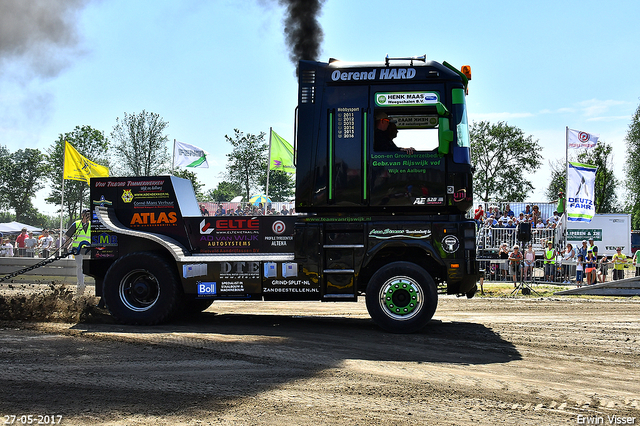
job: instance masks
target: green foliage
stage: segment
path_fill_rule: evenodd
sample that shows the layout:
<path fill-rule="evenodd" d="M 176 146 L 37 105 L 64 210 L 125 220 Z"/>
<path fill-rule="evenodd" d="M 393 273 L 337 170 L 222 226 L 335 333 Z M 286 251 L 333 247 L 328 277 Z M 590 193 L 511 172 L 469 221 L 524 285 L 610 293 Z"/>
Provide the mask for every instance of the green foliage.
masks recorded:
<path fill-rule="evenodd" d="M 474 177 L 474 192 L 482 201 L 487 202 L 491 200 L 522 202 L 533 188 L 532 182 L 524 177 L 539 169 L 541 162 L 541 148 L 537 140 L 530 136 L 525 137 L 524 132 L 515 126 L 510 126 L 503 122 L 492 124 L 485 121 L 478 123 L 473 123 L 470 129 L 471 147 L 471 158 L 472 164 L 475 168 Z"/>
<path fill-rule="evenodd" d="M 558 160 L 554 162 L 550 161 L 549 160 L 549 164 L 551 173 L 551 177 L 549 185 L 545 191 L 545 195 L 550 202 L 557 201 L 559 192 L 565 192 L 566 188 L 566 166 L 563 160 Z"/>
<path fill-rule="evenodd" d="M 113 155 L 115 159 L 114 168 L 111 175 L 130 176 L 152 176 L 166 173 L 170 168 L 170 157 L 167 147 L 168 137 L 163 133 L 168 125 L 157 113 L 143 111 L 137 115 L 124 113 L 124 119 L 117 118 L 111 136 L 113 143 Z"/>
<path fill-rule="evenodd" d="M 232 138 L 225 134 L 225 138 L 233 147 L 232 153 L 227 154 L 228 161 L 227 166 L 227 180 L 231 183 L 239 186 L 245 199 L 249 199 L 253 191 L 258 189 L 261 177 L 266 174 L 267 160 L 267 145 L 264 140 L 265 136 L 264 131 L 257 135 L 249 134 L 245 135 L 237 129 L 234 129 L 234 135 Z"/>
<path fill-rule="evenodd" d="M 178 169 L 173 169 L 173 175 L 181 178 L 188 179 L 191 181 L 197 200 L 203 201 L 204 195 L 202 191 L 204 184 L 199 181 L 196 173 L 188 169 Z"/>
<path fill-rule="evenodd" d="M 626 180 L 626 206 L 625 210 L 631 214 L 633 229 L 640 229 L 640 131 L 640 105 L 633 115 L 625 140 L 627 144 L 625 170 Z"/>
<path fill-rule="evenodd" d="M 295 183 L 290 174 L 281 170 L 271 170 L 269 174 L 269 181 L 268 194 L 270 199 L 275 202 L 289 201 L 295 192 Z M 267 193 L 266 182 L 267 176 L 266 174 L 260 178 L 260 184 L 266 194 Z"/>
<path fill-rule="evenodd" d="M 46 160 L 46 156 L 37 149 L 33 149 L 27 148 L 23 150 L 18 150 L 8 155 L 5 147 L 1 154 L 3 157 L 2 173 L 0 183 L 0 188 L 1 198 L 5 207 L 12 208 L 15 212 L 16 220 L 20 222 L 27 222 L 32 220 L 36 212 L 32 204 L 31 199 L 35 196 L 36 192 L 44 187 L 44 177 L 49 167 Z"/>
<path fill-rule="evenodd" d="M 0 164 L 3 167 L 0 167 L 0 208 L 5 209 L 8 207 L 8 200 L 7 195 L 8 195 L 4 189 L 5 187 L 5 182 L 11 177 L 8 175 L 9 169 L 3 166 L 11 163 L 11 154 L 8 149 L 4 146 L 0 146 Z"/>
<path fill-rule="evenodd" d="M 217 189 L 209 190 L 205 196 L 203 201 L 218 202 L 229 202 L 234 198 L 242 193 L 241 187 L 237 184 L 232 183 L 227 181 L 223 181 L 218 184 Z"/>
<path fill-rule="evenodd" d="M 103 132 L 95 129 L 90 126 L 76 126 L 74 130 L 64 134 L 60 134 L 58 138 L 47 150 L 49 161 L 51 167 L 47 174 L 49 185 L 51 189 L 45 202 L 59 206 L 62 199 L 62 179 L 64 159 L 65 141 L 69 142 L 82 156 L 98 164 L 109 167 L 110 163 L 108 154 L 109 142 L 105 137 Z M 63 208 L 64 214 L 72 218 L 77 218 L 83 208 L 91 208 L 89 197 L 89 187 L 86 182 L 71 180 L 64 180 L 64 203 Z"/>

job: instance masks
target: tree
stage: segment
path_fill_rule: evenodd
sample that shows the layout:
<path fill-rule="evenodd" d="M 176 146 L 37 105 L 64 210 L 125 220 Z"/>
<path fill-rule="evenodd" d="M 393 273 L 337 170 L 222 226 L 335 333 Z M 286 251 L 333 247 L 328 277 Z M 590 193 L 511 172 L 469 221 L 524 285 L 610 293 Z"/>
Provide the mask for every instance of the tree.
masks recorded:
<path fill-rule="evenodd" d="M 474 193 L 485 202 L 492 200 L 522 202 L 533 188 L 533 183 L 524 176 L 532 173 L 541 166 L 541 148 L 537 140 L 530 136 L 525 137 L 524 132 L 515 126 L 510 126 L 503 122 L 492 124 L 485 121 L 471 125 L 470 136 L 472 142 L 471 153 L 471 161 L 475 168 L 474 177 Z"/>
<path fill-rule="evenodd" d="M 632 117 L 627 134 L 625 138 L 627 145 L 625 169 L 626 181 L 626 211 L 631 214 L 632 224 L 633 229 L 640 229 L 640 161 L 637 160 L 640 158 L 640 105 Z"/>
<path fill-rule="evenodd" d="M 202 191 L 202 189 L 205 185 L 198 180 L 196 173 L 188 169 L 180 169 L 178 168 L 173 170 L 173 175 L 181 178 L 188 179 L 191 181 L 197 200 L 202 201 L 204 198 L 204 194 Z"/>
<path fill-rule="evenodd" d="M 545 194 L 547 198 L 550 202 L 557 201 L 559 192 L 565 192 L 566 188 L 566 166 L 564 160 L 558 160 L 554 162 L 549 161 L 549 165 L 551 173 L 551 179 L 546 191 Z"/>
<path fill-rule="evenodd" d="M 269 182 L 268 195 L 271 200 L 277 202 L 287 201 L 294 195 L 295 189 L 295 183 L 290 174 L 281 170 L 271 170 L 269 176 Z M 266 172 L 263 177 L 260 178 L 260 184 L 266 194 Z"/>
<path fill-rule="evenodd" d="M 205 201 L 219 201 L 226 202 L 230 201 L 234 198 L 242 193 L 241 187 L 237 184 L 232 183 L 227 181 L 221 181 L 215 189 L 208 191 L 205 197 Z"/>
<path fill-rule="evenodd" d="M 49 147 L 47 151 L 51 167 L 47 174 L 49 185 L 51 189 L 45 201 L 51 204 L 60 205 L 62 198 L 62 187 L 61 183 L 63 171 L 65 147 L 65 141 L 70 143 L 82 156 L 98 164 L 108 167 L 110 166 L 108 153 L 109 143 L 103 132 L 95 129 L 90 126 L 75 126 L 73 131 L 58 135 L 58 139 Z M 70 219 L 78 218 L 82 209 L 91 207 L 89 196 L 89 186 L 85 182 L 73 180 L 64 180 L 64 197 L 63 214 Z"/>
<path fill-rule="evenodd" d="M 3 166 L 4 167 L 0 167 L 0 208 L 4 209 L 8 208 L 8 201 L 7 194 L 4 188 L 8 186 L 4 184 L 10 176 L 8 177 L 9 169 Z M 10 164 L 11 160 L 11 154 L 9 150 L 4 146 L 0 146 L 0 164 L 4 165 L 6 164 Z"/>
<path fill-rule="evenodd" d="M 168 137 L 163 133 L 169 123 L 161 119 L 159 114 L 143 111 L 138 114 L 129 114 L 125 112 L 122 121 L 118 118 L 111 134 L 114 143 L 113 153 L 116 160 L 114 174 L 126 176 L 151 176 L 166 173 L 170 168 L 170 157 L 167 147 Z"/>
<path fill-rule="evenodd" d="M 37 211 L 33 206 L 31 200 L 35 195 L 37 191 L 44 187 L 43 183 L 48 167 L 46 160 L 46 156 L 37 149 L 26 148 L 25 150 L 20 150 L 16 151 L 10 155 L 7 162 L 3 165 L 4 171 L 0 189 L 7 206 L 15 211 L 16 221 L 33 223 L 37 215 Z"/>
<path fill-rule="evenodd" d="M 249 134 L 245 135 L 237 129 L 234 129 L 234 138 L 225 135 L 226 140 L 233 146 L 232 152 L 226 155 L 228 159 L 227 168 L 227 179 L 230 183 L 238 185 L 241 189 L 246 200 L 249 200 L 252 191 L 257 190 L 259 186 L 261 176 L 266 173 L 267 161 L 267 145 L 264 140 L 265 136 L 264 131 L 257 135 Z"/>

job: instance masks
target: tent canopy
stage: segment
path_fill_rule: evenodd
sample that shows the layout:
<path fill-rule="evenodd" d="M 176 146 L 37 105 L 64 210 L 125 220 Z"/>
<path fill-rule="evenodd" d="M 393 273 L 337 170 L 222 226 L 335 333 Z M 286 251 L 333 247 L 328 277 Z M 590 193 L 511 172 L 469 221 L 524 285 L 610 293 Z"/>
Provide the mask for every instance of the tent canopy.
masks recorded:
<path fill-rule="evenodd" d="M 14 221 L 6 223 L 0 223 L 0 232 L 4 234 L 11 234 L 16 233 L 14 234 L 20 233 L 23 228 L 26 228 L 28 232 L 41 232 L 41 229 L 39 228 L 24 224 Z"/>

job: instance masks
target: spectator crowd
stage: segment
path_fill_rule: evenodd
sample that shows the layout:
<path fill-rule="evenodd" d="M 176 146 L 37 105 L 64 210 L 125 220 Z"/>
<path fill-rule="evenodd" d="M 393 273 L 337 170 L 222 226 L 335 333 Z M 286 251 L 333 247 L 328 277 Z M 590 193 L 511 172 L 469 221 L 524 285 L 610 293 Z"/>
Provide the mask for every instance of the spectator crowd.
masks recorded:
<path fill-rule="evenodd" d="M 492 228 L 516 228 L 519 223 L 530 223 L 532 229 L 555 229 L 558 225 L 562 216 L 556 209 L 553 213 L 547 217 L 543 217 L 539 206 L 527 204 L 523 210 L 517 214 L 511 209 L 509 203 L 505 205 L 502 212 L 497 206 L 490 206 L 485 213 L 482 203 L 474 210 L 474 217 L 479 227 Z"/>
<path fill-rule="evenodd" d="M 294 208 L 286 203 L 281 203 L 279 210 L 272 204 L 264 205 L 262 202 L 257 205 L 248 204 L 242 205 L 242 203 L 227 203 L 227 205 L 220 203 L 200 203 L 200 211 L 203 216 L 250 216 L 273 215 L 291 215 L 295 214 Z"/>
<path fill-rule="evenodd" d="M 27 228 L 23 228 L 20 234 L 13 238 L 9 236 L 0 236 L 1 243 L 0 246 L 0 257 L 16 257 L 47 258 L 52 253 L 60 247 L 58 238 L 51 235 L 49 231 L 45 228 L 38 236 L 33 232 L 27 232 Z"/>
<path fill-rule="evenodd" d="M 616 253 L 610 258 L 606 255 L 598 256 L 598 248 L 593 239 L 583 240 L 579 248 L 575 249 L 571 243 L 566 244 L 565 250 L 556 250 L 552 241 L 547 242 L 547 246 L 539 254 L 534 250 L 532 244 L 528 242 L 526 251 L 522 253 L 519 246 L 515 244 L 510 250 L 506 242 L 502 244 L 498 252 L 498 260 L 489 261 L 485 260 L 485 272 L 488 268 L 489 278 L 506 281 L 512 280 L 515 287 L 520 279 L 529 282 L 534 281 L 534 271 L 537 267 L 541 270 L 540 281 L 547 282 L 554 282 L 566 284 L 575 283 L 578 287 L 607 282 L 610 269 L 612 272 L 612 280 L 625 279 L 625 269 L 635 268 L 635 277 L 640 276 L 640 250 L 635 252 L 631 258 L 622 253 L 621 247 L 616 247 Z"/>

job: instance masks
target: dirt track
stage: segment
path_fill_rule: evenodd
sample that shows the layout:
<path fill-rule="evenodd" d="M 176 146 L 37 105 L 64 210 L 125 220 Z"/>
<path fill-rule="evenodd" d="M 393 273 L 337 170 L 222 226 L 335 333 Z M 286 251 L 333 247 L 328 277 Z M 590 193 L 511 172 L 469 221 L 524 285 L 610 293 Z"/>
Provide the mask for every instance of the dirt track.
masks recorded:
<path fill-rule="evenodd" d="M 431 325 L 418 335 L 394 335 L 381 332 L 369 319 L 363 302 L 352 304 L 237 302 L 216 302 L 201 318 L 157 327 L 128 327 L 110 324 L 3 323 L 0 332 L 0 415 L 63 415 L 61 424 L 196 425 L 218 424 L 299 425 L 417 424 L 474 425 L 514 424 L 525 425 L 580 424 L 580 420 L 603 418 L 603 424 L 609 424 L 608 416 L 631 416 L 640 425 L 640 300 L 539 299 L 529 298 L 460 299 L 443 297 Z"/>

